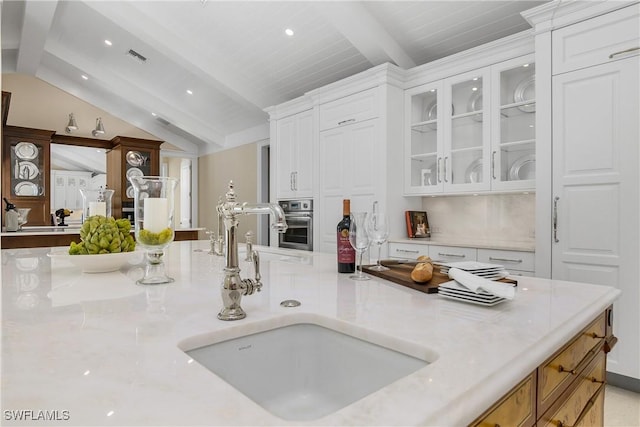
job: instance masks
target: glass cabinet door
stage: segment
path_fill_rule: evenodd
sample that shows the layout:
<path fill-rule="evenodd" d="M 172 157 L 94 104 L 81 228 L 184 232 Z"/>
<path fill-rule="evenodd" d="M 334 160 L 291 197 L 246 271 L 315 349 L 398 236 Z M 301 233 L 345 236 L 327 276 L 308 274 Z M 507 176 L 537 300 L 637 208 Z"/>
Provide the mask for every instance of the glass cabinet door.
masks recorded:
<path fill-rule="evenodd" d="M 443 121 L 439 113 L 442 107 L 441 91 L 443 83 L 439 82 L 435 84 L 422 86 L 416 89 L 414 94 L 409 96 L 407 111 L 411 113 L 409 118 L 410 138 L 408 145 L 408 164 L 405 172 L 406 192 L 423 193 L 442 192 L 443 182 L 441 173 L 442 157 L 442 126 L 440 125 Z"/>
<path fill-rule="evenodd" d="M 443 176 L 445 191 L 473 191 L 488 190 L 490 186 L 489 171 L 487 164 L 490 129 L 488 121 L 488 99 L 486 87 L 489 81 L 487 68 L 451 78 L 445 81 L 446 98 L 445 103 L 452 106 L 446 111 L 447 115 L 445 122 L 445 149 L 443 163 Z"/>
<path fill-rule="evenodd" d="M 11 197 L 38 197 L 43 196 L 45 188 L 44 163 L 44 147 L 37 142 L 24 140 L 16 143 L 12 143 L 10 151 L 11 179 Z"/>
<path fill-rule="evenodd" d="M 494 129 L 491 155 L 493 188 L 500 189 L 535 189 L 535 183 L 535 66 L 532 55 L 501 63 L 493 68 L 493 95 L 496 108 L 493 115 L 493 125 Z"/>

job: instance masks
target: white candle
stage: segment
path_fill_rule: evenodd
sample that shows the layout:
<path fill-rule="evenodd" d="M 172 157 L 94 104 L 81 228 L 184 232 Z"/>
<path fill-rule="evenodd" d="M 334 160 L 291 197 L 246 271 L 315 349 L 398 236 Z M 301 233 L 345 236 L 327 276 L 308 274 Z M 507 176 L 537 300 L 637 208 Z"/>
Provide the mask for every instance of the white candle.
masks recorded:
<path fill-rule="evenodd" d="M 169 226 L 169 215 L 168 202 L 167 198 L 144 198 L 144 211 L 143 228 L 153 233 L 159 233 Z"/>
<path fill-rule="evenodd" d="M 89 216 L 99 215 L 106 216 L 106 203 L 104 202 L 90 202 L 89 205 L 89 213 L 88 211 Z"/>

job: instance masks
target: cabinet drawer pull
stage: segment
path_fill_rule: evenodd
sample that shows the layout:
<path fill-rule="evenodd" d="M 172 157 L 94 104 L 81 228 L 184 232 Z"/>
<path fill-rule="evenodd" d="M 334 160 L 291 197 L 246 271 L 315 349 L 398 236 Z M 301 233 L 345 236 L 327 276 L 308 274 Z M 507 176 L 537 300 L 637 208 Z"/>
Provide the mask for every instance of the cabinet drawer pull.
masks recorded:
<path fill-rule="evenodd" d="M 598 334 L 594 332 L 590 334 L 587 335 L 595 339 L 602 339 L 606 338 L 605 336 L 601 336 L 597 335 Z"/>
<path fill-rule="evenodd" d="M 400 249 L 395 250 L 398 252 L 411 253 L 419 253 L 419 251 L 417 250 L 412 250 Z"/>
<path fill-rule="evenodd" d="M 582 365 L 585 360 L 587 360 L 595 355 L 595 353 L 601 349 L 600 346 L 596 346 L 588 352 L 587 353 L 580 362 L 576 364 L 575 368 L 569 369 L 564 368 L 562 365 L 557 366 L 558 372 L 564 372 L 568 373 L 572 375 L 576 375 L 577 373 L 577 368 Z"/>
<path fill-rule="evenodd" d="M 489 260 L 506 262 L 521 263 L 524 261 L 521 259 L 512 259 L 496 257 L 491 257 L 490 255 Z"/>
<path fill-rule="evenodd" d="M 587 402 L 584 407 L 575 421 L 574 426 L 578 426 L 581 425 L 582 421 L 596 402 L 599 396 L 604 390 L 604 384 L 601 384 L 597 391 L 594 394 Z M 565 424 L 560 420 L 553 420 L 550 422 L 554 424 L 558 427 L 572 427 Z"/>
<path fill-rule="evenodd" d="M 340 126 L 348 123 L 355 122 L 356 119 L 354 118 L 350 118 L 352 119 L 345 120 L 338 122 L 338 126 Z"/>
<path fill-rule="evenodd" d="M 635 47 L 631 48 L 613 53 L 609 55 L 609 59 L 613 59 L 615 56 L 624 54 L 640 50 L 640 47 Z"/>
<path fill-rule="evenodd" d="M 438 255 L 442 256 L 457 257 L 463 258 L 467 256 L 463 254 L 456 254 L 446 253 L 438 252 Z"/>

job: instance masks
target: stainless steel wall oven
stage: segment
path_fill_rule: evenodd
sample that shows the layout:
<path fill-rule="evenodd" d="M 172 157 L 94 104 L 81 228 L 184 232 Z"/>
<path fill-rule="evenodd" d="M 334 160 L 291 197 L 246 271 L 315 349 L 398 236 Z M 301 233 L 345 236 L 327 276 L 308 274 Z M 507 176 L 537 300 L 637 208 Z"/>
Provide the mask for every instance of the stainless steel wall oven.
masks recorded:
<path fill-rule="evenodd" d="M 283 200 L 279 202 L 284 212 L 288 226 L 287 232 L 279 234 L 279 247 L 311 251 L 313 251 L 313 200 L 308 199 L 302 200 Z"/>

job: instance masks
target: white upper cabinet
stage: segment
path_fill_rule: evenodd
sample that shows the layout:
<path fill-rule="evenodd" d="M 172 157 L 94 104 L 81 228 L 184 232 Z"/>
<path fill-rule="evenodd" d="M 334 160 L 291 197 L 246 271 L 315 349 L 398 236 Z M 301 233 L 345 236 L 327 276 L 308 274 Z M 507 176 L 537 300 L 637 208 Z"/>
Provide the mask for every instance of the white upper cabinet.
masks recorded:
<path fill-rule="evenodd" d="M 492 145 L 490 157 L 492 190 L 526 190 L 535 188 L 535 67 L 533 55 L 518 58 L 498 64 L 492 67 L 492 97 L 493 113 L 491 117 L 492 125 Z"/>
<path fill-rule="evenodd" d="M 444 194 L 531 190 L 535 189 L 535 68 L 532 55 L 527 55 L 409 89 L 405 93 L 405 124 L 408 130 L 405 137 L 405 194 L 410 195 Z"/>
<path fill-rule="evenodd" d="M 373 88 L 320 105 L 320 110 L 319 129 L 322 131 L 352 124 L 373 118 L 378 117 L 378 92 L 377 88 Z"/>
<path fill-rule="evenodd" d="M 278 199 L 306 197 L 313 197 L 313 142 L 314 138 L 313 125 L 313 114 L 311 109 L 294 115 L 277 120 L 276 127 L 276 136 L 275 151 L 277 168 L 276 169 L 276 190 Z"/>
<path fill-rule="evenodd" d="M 490 190 L 490 182 L 487 164 L 490 140 L 490 123 L 489 118 L 490 100 L 488 89 L 490 81 L 489 69 L 485 68 L 444 79 L 444 157 L 442 163 L 442 173 L 445 192 L 470 192 Z"/>

